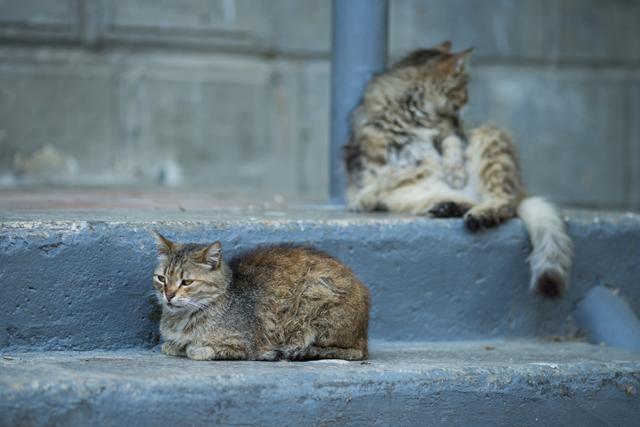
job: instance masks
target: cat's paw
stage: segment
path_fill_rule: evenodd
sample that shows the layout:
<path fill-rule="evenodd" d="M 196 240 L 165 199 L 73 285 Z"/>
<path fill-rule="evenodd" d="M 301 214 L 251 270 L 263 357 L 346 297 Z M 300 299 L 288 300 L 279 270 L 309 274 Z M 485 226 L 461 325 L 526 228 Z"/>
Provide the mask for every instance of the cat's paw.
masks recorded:
<path fill-rule="evenodd" d="M 375 192 L 371 190 L 361 190 L 356 195 L 347 194 L 347 207 L 350 211 L 355 212 L 368 212 L 372 211 L 377 210 L 378 202 L 377 197 Z"/>
<path fill-rule="evenodd" d="M 485 213 L 473 212 L 468 212 L 464 217 L 464 222 L 467 228 L 471 231 L 478 231 L 482 229 L 494 227 L 494 226 L 498 225 L 498 222 L 493 215 L 489 215 Z"/>
<path fill-rule="evenodd" d="M 465 224 L 470 231 L 478 231 L 482 229 L 491 228 L 500 224 L 511 218 L 515 215 L 515 211 L 507 206 L 476 206 L 467 212 L 464 216 L 464 220 Z"/>
<path fill-rule="evenodd" d="M 275 349 L 277 350 L 272 350 L 264 352 L 258 355 L 257 360 L 266 361 L 278 361 L 283 359 L 284 358 L 283 353 L 282 351 Z"/>
<path fill-rule="evenodd" d="M 462 217 L 465 213 L 471 209 L 471 205 L 464 203 L 460 203 L 452 202 L 448 201 L 439 203 L 429 210 L 428 212 L 430 216 L 438 218 L 443 218 Z"/>
<path fill-rule="evenodd" d="M 167 355 L 172 356 L 183 356 L 186 354 L 185 353 L 184 349 L 169 342 L 164 342 L 162 345 L 162 352 Z"/>
<path fill-rule="evenodd" d="M 196 360 L 214 360 L 216 355 L 216 354 L 213 348 L 208 346 L 188 346 L 186 352 L 186 354 L 189 359 Z"/>

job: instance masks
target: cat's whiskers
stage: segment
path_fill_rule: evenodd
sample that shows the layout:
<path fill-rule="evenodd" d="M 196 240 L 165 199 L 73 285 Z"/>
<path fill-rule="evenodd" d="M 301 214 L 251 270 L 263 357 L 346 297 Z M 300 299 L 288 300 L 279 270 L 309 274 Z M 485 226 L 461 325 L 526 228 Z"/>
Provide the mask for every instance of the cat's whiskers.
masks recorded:
<path fill-rule="evenodd" d="M 186 308 L 194 308 L 197 310 L 201 310 L 205 309 L 210 305 L 198 301 L 188 300 L 190 299 L 186 299 L 183 301 L 185 309 Z"/>

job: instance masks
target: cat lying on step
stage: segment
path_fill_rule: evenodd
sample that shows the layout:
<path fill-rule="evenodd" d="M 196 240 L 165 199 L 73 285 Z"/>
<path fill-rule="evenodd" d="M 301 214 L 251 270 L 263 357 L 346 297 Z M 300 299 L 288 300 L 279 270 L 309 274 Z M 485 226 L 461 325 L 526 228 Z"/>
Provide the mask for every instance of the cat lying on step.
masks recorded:
<path fill-rule="evenodd" d="M 515 216 L 520 217 L 528 230 L 533 249 L 529 260 L 531 268 L 531 289 L 547 297 L 559 297 L 565 291 L 572 257 L 572 246 L 563 222 L 551 204 L 539 198 L 528 198 L 521 178 L 515 147 L 508 135 L 497 127 L 485 126 L 466 132 L 458 113 L 468 100 L 467 85 L 469 79 L 465 69 L 465 61 L 471 50 L 451 54 L 451 42 L 446 42 L 436 47 L 415 51 L 385 72 L 371 80 L 360 104 L 352 115 L 352 135 L 344 150 L 348 177 L 347 200 L 351 209 L 361 211 L 384 210 L 394 212 L 408 212 L 436 217 L 463 217 L 467 227 L 472 231 L 495 226 Z"/>
<path fill-rule="evenodd" d="M 220 241 L 207 245 L 175 243 L 156 232 L 159 256 L 153 279 L 157 297 L 162 306 L 160 330 L 164 343 L 161 349 L 165 354 L 199 360 L 231 359 L 242 360 L 301 360 L 330 358 L 352 360 L 362 360 L 368 357 L 367 335 L 370 303 L 369 292 L 348 267 L 325 253 L 310 248 L 291 246 L 262 247 L 235 257 L 228 264 L 224 261 Z"/>

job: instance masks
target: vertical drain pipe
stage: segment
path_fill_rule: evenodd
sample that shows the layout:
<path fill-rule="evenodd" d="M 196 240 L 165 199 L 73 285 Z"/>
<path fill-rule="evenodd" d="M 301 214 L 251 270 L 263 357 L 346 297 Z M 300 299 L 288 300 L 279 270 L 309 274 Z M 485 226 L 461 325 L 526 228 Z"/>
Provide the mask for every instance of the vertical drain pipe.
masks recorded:
<path fill-rule="evenodd" d="M 640 351 L 640 321 L 625 300 L 604 286 L 596 286 L 589 291 L 583 300 L 577 304 L 574 314 L 580 328 L 587 333 L 589 340 L 595 344 L 603 343 L 609 346 L 631 350 Z"/>
<path fill-rule="evenodd" d="M 363 92 L 371 76 L 384 70 L 386 66 L 388 37 L 388 0 L 332 0 L 332 56 L 331 79 L 331 135 L 330 158 L 330 199 L 332 204 L 343 204 L 346 185 L 346 179 L 343 162 L 342 147 L 347 141 L 350 131 L 350 114 L 360 101 Z"/>

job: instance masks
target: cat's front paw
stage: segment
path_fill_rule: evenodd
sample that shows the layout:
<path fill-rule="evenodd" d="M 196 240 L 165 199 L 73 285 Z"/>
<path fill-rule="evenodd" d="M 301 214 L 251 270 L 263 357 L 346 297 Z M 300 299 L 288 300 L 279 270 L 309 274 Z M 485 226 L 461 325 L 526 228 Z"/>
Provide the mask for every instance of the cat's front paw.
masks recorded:
<path fill-rule="evenodd" d="M 355 212 L 367 212 L 375 210 L 378 203 L 376 195 L 374 191 L 368 190 L 362 190 L 355 194 L 347 194 L 347 206 L 350 211 Z"/>
<path fill-rule="evenodd" d="M 428 212 L 432 217 L 439 218 L 445 218 L 462 217 L 466 212 L 470 210 L 472 206 L 466 203 L 459 203 L 447 201 L 439 203 L 429 210 Z"/>
<path fill-rule="evenodd" d="M 167 355 L 172 356 L 184 356 L 185 354 L 184 348 L 169 342 L 164 342 L 162 345 L 162 352 Z"/>
<path fill-rule="evenodd" d="M 465 224 L 470 231 L 478 231 L 483 229 L 495 227 L 516 215 L 514 209 L 506 205 L 495 205 L 497 206 L 490 205 L 488 206 L 477 206 L 468 211 L 464 216 L 464 220 Z"/>
<path fill-rule="evenodd" d="M 186 354 L 189 359 L 196 360 L 212 360 L 216 359 L 216 355 L 214 349 L 208 346 L 188 346 L 186 352 Z"/>

